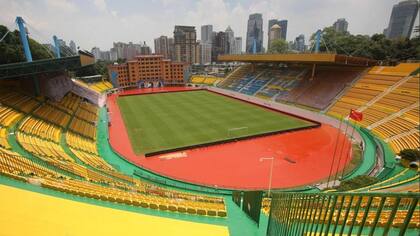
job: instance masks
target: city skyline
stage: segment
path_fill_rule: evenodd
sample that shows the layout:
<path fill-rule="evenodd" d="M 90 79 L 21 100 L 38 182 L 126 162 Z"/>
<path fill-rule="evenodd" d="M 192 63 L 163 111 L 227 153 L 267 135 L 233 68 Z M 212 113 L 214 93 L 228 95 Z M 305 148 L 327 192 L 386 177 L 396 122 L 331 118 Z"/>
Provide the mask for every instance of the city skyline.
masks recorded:
<path fill-rule="evenodd" d="M 44 43 L 50 43 L 53 34 L 68 41 L 73 40 L 82 49 L 89 50 L 94 47 L 98 47 L 103 50 L 107 50 L 112 47 L 113 42 L 126 42 L 141 43 L 146 40 L 147 45 L 153 45 L 154 39 L 162 35 L 172 36 L 174 25 L 189 25 L 197 27 L 197 36 L 201 35 L 201 25 L 211 24 L 216 31 L 223 30 L 230 25 L 238 37 L 246 38 L 246 28 L 248 16 L 253 13 L 262 13 L 264 37 L 263 46 L 267 49 L 267 28 L 269 19 L 285 19 L 289 21 L 287 36 L 287 41 L 291 41 L 300 34 L 304 34 L 306 39 L 318 29 L 330 26 L 339 18 L 345 18 L 349 23 L 349 31 L 354 34 L 367 34 L 382 33 L 383 29 L 387 27 L 393 5 L 398 3 L 398 0 L 372 0 L 364 1 L 360 0 L 348 1 L 327 0 L 321 1 L 308 0 L 296 2 L 291 0 L 287 1 L 266 0 L 258 1 L 246 0 L 242 1 L 236 0 L 201 0 L 197 1 L 187 0 L 154 0 L 146 4 L 139 1 L 116 1 L 94 0 L 87 1 L 73 0 L 38 0 L 34 1 L 24 0 L 10 1 L 0 0 L 3 9 L 8 9 L 0 15 L 0 23 L 14 30 L 14 18 L 20 14 L 28 23 L 31 36 Z M 371 18 L 369 9 L 375 9 L 375 17 Z M 364 8 L 360 9 L 360 4 L 365 4 Z M 142 30 L 132 30 L 133 27 Z M 244 44 L 241 51 L 245 51 Z"/>

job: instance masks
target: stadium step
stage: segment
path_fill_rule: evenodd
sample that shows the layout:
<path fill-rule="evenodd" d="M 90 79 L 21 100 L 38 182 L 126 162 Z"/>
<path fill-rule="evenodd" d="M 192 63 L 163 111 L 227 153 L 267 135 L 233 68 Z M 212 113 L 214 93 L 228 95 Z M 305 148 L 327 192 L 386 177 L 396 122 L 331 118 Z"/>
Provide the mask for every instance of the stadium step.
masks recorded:
<path fill-rule="evenodd" d="M 363 106 L 357 109 L 357 111 L 361 112 L 365 110 L 378 101 L 391 92 L 410 79 L 413 76 L 407 76 L 395 83 L 387 89 L 381 93 L 379 94 Z"/>
<path fill-rule="evenodd" d="M 367 129 L 371 130 L 372 129 L 379 126 L 384 123 L 389 121 L 395 118 L 400 116 L 405 113 L 415 108 L 419 107 L 420 103 L 418 102 L 417 102 L 413 104 L 405 108 L 404 108 L 398 112 L 391 114 L 393 115 L 388 116 L 383 119 L 376 122 L 367 127 Z"/>
<path fill-rule="evenodd" d="M 403 137 L 408 136 L 417 132 L 419 132 L 419 130 L 417 129 L 412 129 L 408 131 L 394 136 L 388 138 L 383 141 L 387 142 L 392 141 Z"/>

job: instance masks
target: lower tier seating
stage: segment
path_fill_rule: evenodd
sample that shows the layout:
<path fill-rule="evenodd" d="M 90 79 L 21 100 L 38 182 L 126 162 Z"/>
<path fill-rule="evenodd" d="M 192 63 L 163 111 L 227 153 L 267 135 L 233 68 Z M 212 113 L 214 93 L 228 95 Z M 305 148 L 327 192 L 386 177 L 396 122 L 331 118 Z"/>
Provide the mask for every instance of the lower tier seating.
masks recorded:
<path fill-rule="evenodd" d="M 110 188 L 75 180 L 64 180 L 60 181 L 46 179 L 42 181 L 42 186 L 60 191 L 85 197 L 95 198 L 101 200 L 115 202 L 130 205 L 159 210 L 201 215 L 225 217 L 226 213 L 225 207 L 223 203 L 213 203 L 193 201 L 181 199 L 170 198 L 166 198 L 155 196 L 142 194 L 134 192 L 125 191 L 115 188 Z"/>
<path fill-rule="evenodd" d="M 95 125 L 92 124 L 78 118 L 74 117 L 70 124 L 69 129 L 77 133 L 93 140 L 96 140 L 96 129 Z"/>
<path fill-rule="evenodd" d="M 19 131 L 39 137 L 44 139 L 53 141 L 57 143 L 60 142 L 60 137 L 61 131 L 60 127 L 46 122 L 42 120 L 29 116 L 22 121 L 22 122 L 19 126 Z"/>
<path fill-rule="evenodd" d="M 33 114 L 54 124 L 58 125 L 65 128 L 70 120 L 70 115 L 50 105 L 44 104 L 43 104 L 34 111 Z"/>
<path fill-rule="evenodd" d="M 7 127 L 11 125 L 18 120 L 23 116 L 23 114 L 11 108 L 3 106 L 0 103 L 0 125 L 4 127 Z"/>

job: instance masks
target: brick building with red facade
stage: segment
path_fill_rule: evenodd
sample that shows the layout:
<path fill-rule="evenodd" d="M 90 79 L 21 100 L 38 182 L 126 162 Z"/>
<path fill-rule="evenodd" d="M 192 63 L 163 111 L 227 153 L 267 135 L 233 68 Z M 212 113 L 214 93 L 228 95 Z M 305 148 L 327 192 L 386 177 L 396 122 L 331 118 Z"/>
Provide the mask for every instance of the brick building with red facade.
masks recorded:
<path fill-rule="evenodd" d="M 135 57 L 135 59 L 122 64 L 108 65 L 108 72 L 112 82 L 117 87 L 152 87 L 176 85 L 180 85 L 184 84 L 184 72 L 186 64 L 179 62 L 173 62 L 169 59 L 165 59 L 162 55 L 140 55 Z"/>

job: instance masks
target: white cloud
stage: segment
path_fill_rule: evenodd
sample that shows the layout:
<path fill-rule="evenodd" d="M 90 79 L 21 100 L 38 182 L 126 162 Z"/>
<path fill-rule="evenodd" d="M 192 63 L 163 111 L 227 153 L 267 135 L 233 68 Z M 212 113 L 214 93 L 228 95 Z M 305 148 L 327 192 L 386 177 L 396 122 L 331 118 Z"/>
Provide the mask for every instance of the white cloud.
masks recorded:
<path fill-rule="evenodd" d="M 106 11 L 107 9 L 107 5 L 105 1 L 106 0 L 92 0 L 93 4 L 101 11 Z"/>
<path fill-rule="evenodd" d="M 288 40 L 292 40 L 302 32 L 307 38 L 318 29 L 331 25 L 338 18 L 345 17 L 349 23 L 349 31 L 358 34 L 371 34 L 381 32 L 387 26 L 393 3 L 394 4 L 400 0 L 271 0 L 141 0 L 129 0 L 122 2 L 115 0 L 12 0 L 0 0 L 0 24 L 4 24 L 11 28 L 15 29 L 14 20 L 18 15 L 23 17 L 29 25 L 31 36 L 43 41 L 50 41 L 53 34 L 68 41 L 73 40 L 82 48 L 90 50 L 93 46 L 97 46 L 104 50 L 109 49 L 114 41 L 137 42 L 146 41 L 153 49 L 153 39 L 161 35 L 173 36 L 174 25 L 179 24 L 196 26 L 198 38 L 199 38 L 201 25 L 212 24 L 215 31 L 225 30 L 229 24 L 237 36 L 241 36 L 245 42 L 248 14 L 258 12 L 263 14 L 264 43 L 267 43 L 267 26 L 269 18 L 288 19 Z"/>

